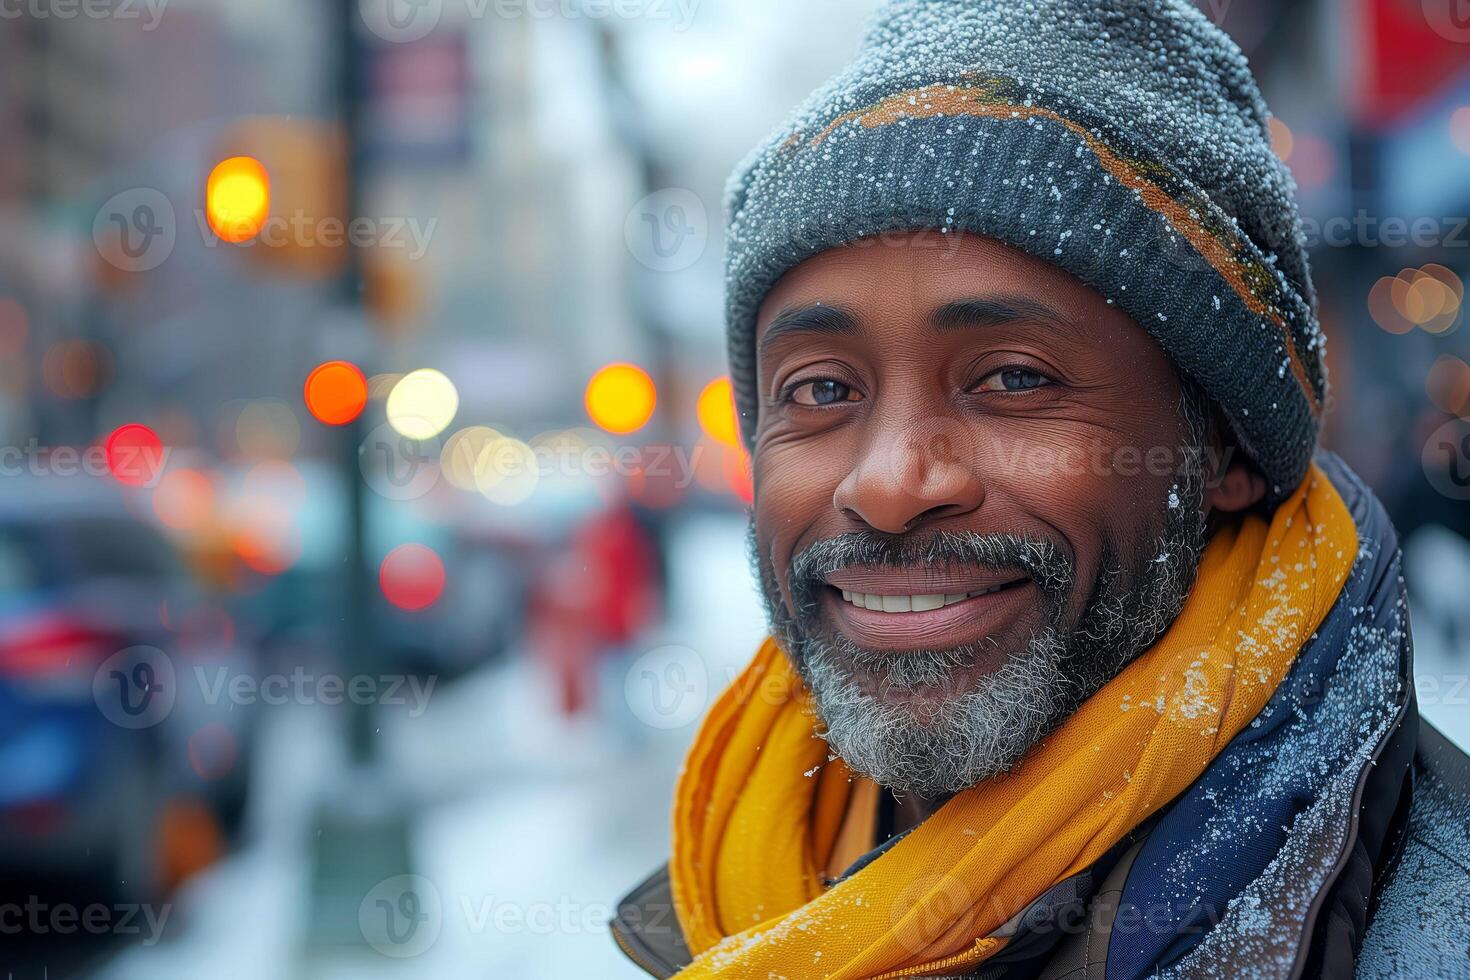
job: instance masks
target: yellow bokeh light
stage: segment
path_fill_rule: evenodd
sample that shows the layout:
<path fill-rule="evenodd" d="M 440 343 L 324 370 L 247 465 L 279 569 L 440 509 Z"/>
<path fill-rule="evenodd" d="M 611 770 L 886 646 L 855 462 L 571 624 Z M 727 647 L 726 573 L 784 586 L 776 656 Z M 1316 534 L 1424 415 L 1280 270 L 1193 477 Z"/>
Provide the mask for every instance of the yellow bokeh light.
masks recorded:
<path fill-rule="evenodd" d="M 440 371 L 433 369 L 419 369 L 406 374 L 395 384 L 386 401 L 386 414 L 389 422 L 395 431 L 408 438 L 422 440 L 436 437 L 452 422 L 459 406 L 459 396 L 453 382 Z"/>
<path fill-rule="evenodd" d="M 710 382 L 702 391 L 697 401 L 696 412 L 701 427 L 705 434 L 715 441 L 731 447 L 739 447 L 739 431 L 731 381 L 728 377 L 720 377 Z"/>
<path fill-rule="evenodd" d="M 1403 301 L 1403 313 L 1417 325 L 1424 325 L 1439 315 L 1449 294 L 1447 288 L 1437 280 L 1426 275 L 1415 274 L 1410 280 Z"/>
<path fill-rule="evenodd" d="M 601 458 L 589 457 L 588 452 L 591 445 L 582 433 L 574 429 L 546 431 L 533 437 L 529 444 L 538 461 L 540 475 L 546 478 L 568 480 L 574 480 L 590 476 L 606 475 L 612 469 L 611 465 L 603 466 Z"/>
<path fill-rule="evenodd" d="M 629 434 L 643 427 L 652 417 L 656 404 L 656 388 L 650 376 L 635 364 L 619 363 L 602 367 L 589 381 L 585 394 L 585 407 L 592 421 L 609 432 L 621 435 Z"/>
<path fill-rule="evenodd" d="M 1429 263 L 1419 269 L 1412 288 L 1420 293 L 1427 315 L 1418 325 L 1429 334 L 1442 334 L 1451 330 L 1460 321 L 1464 287 L 1458 275 L 1445 266 L 1435 263 Z"/>
<path fill-rule="evenodd" d="M 1400 285 L 1396 276 L 1385 276 L 1378 279 L 1370 291 L 1368 299 L 1369 312 L 1375 322 L 1384 330 L 1395 335 L 1403 335 L 1412 330 L 1414 325 L 1398 311 L 1394 296 L 1395 288 Z"/>
<path fill-rule="evenodd" d="M 446 442 L 441 452 L 441 470 L 447 480 L 458 489 L 472 492 L 477 490 L 480 471 L 487 464 L 486 449 L 502 435 L 488 426 L 470 426 L 454 433 Z"/>
<path fill-rule="evenodd" d="M 206 191 L 206 214 L 210 227 L 223 241 L 240 244 L 259 234 L 269 214 L 270 200 L 270 184 L 267 172 L 259 161 L 249 157 L 232 157 L 218 164 L 209 176 Z"/>
<path fill-rule="evenodd" d="M 1370 290 L 1368 305 L 1371 316 L 1383 329 L 1396 334 L 1407 333 L 1417 327 L 1431 334 L 1441 334 L 1449 331 L 1459 322 L 1464 291 L 1463 283 L 1453 271 L 1442 265 L 1431 263 L 1419 268 L 1405 268 L 1396 276 L 1380 278 Z"/>
<path fill-rule="evenodd" d="M 480 455 L 476 471 L 476 486 L 484 497 L 494 503 L 504 506 L 513 506 L 527 500 L 536 489 L 540 481 L 539 465 L 535 452 L 527 443 L 509 436 L 502 436 L 488 443 Z"/>
<path fill-rule="evenodd" d="M 1454 271 L 1439 263 L 1430 263 L 1421 267 L 1419 271 L 1423 273 L 1434 277 L 1446 285 L 1453 294 L 1457 305 L 1463 300 L 1464 290 L 1464 285 L 1460 277 Z"/>

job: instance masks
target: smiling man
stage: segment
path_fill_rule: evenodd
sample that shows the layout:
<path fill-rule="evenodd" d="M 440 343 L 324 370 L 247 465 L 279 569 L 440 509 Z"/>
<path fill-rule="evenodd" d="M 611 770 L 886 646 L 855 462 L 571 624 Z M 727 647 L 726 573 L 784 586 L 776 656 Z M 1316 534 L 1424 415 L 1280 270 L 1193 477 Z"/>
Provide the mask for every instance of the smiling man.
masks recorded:
<path fill-rule="evenodd" d="M 1181 379 L 1160 346 L 1104 298 L 1064 271 L 987 237 L 920 232 L 862 247 L 827 251 L 794 267 L 765 298 L 756 325 L 760 417 L 755 438 L 757 479 L 763 491 L 758 499 L 753 548 L 778 634 L 808 682 L 834 751 L 851 767 L 919 805 L 1002 772 L 1146 646 L 1180 609 L 1202 545 L 1208 510 L 1240 511 L 1263 497 L 1265 482 L 1241 461 L 1207 492 L 1200 449 L 1209 427 L 1199 395 Z M 1132 447 L 1160 447 L 1152 466 L 1119 478 L 1117 456 Z"/>
<path fill-rule="evenodd" d="M 756 477 L 751 557 L 766 598 L 772 637 L 706 715 L 677 784 L 672 860 L 624 899 L 612 929 L 626 953 L 656 976 L 843 977 L 1429 976 L 1470 974 L 1470 762 L 1417 716 L 1396 539 L 1378 503 L 1337 459 L 1314 450 L 1327 390 L 1315 304 L 1288 175 L 1270 149 L 1265 110 L 1239 50 L 1188 4 L 901 0 L 883 9 L 857 62 L 820 91 L 744 165 L 730 186 L 728 269 L 731 374 Z"/>

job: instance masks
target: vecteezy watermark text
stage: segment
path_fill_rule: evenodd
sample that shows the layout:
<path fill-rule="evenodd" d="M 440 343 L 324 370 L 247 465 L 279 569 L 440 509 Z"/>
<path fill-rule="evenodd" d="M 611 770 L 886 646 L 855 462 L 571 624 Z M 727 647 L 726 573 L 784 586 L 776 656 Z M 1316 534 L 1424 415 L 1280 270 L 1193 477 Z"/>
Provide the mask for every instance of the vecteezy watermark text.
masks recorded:
<path fill-rule="evenodd" d="M 97 902 L 79 906 L 68 903 L 50 903 L 33 894 L 23 901 L 0 901 L 0 934 L 11 936 L 73 935 L 79 933 L 90 935 L 143 936 L 142 945 L 151 946 L 159 941 L 172 908 L 170 904 L 159 905 L 126 903 L 109 904 Z"/>
<path fill-rule="evenodd" d="M 1470 247 L 1470 216 L 1420 216 L 1409 218 L 1398 216 L 1377 216 L 1360 208 L 1352 217 L 1337 215 L 1321 220 L 1308 216 L 1302 217 L 1302 228 L 1306 246 L 1312 248 L 1323 246 L 1335 248 L 1356 247 L 1369 248 L 1430 247 L 1461 248 Z"/>
<path fill-rule="evenodd" d="M 290 704 L 316 704 L 335 706 L 347 703 L 362 705 L 408 706 L 408 717 L 417 718 L 424 713 L 437 681 L 437 676 L 422 677 L 402 674 L 345 676 L 332 673 L 315 674 L 298 665 L 289 674 L 273 673 L 259 677 L 220 666 L 212 670 L 196 665 L 193 673 L 207 704 L 214 705 L 225 699 L 233 705 L 265 704 L 275 706 Z"/>
<path fill-rule="evenodd" d="M 270 705 L 319 705 L 331 707 L 343 705 L 406 707 L 409 718 L 418 718 L 426 711 L 437 681 L 437 675 L 316 673 L 299 665 L 288 671 L 257 675 L 224 665 L 196 665 L 187 673 L 175 669 L 174 660 L 157 647 L 141 645 L 118 651 L 101 664 L 93 676 L 93 698 L 103 716 L 123 729 L 144 729 L 158 724 L 170 715 L 189 677 L 196 688 L 199 696 L 187 698 L 212 706 L 225 702 L 233 706 Z"/>
<path fill-rule="evenodd" d="M 439 218 L 432 217 L 424 221 L 412 216 L 380 217 L 358 216 L 348 220 L 332 216 L 317 216 L 298 211 L 290 214 L 270 215 L 262 224 L 258 232 L 249 239 L 234 246 L 239 248 L 264 247 L 339 248 L 349 244 L 359 249 L 406 250 L 408 260 L 417 261 L 425 255 L 438 225 Z M 210 229 L 207 217 L 203 211 L 195 210 L 195 220 L 206 247 L 214 247 L 222 242 Z"/>
<path fill-rule="evenodd" d="M 83 448 L 71 446 L 43 446 L 34 437 L 23 445 L 0 446 L 0 479 L 27 475 L 41 477 L 105 476 L 112 474 L 125 477 L 138 485 L 149 486 L 161 475 L 167 462 L 169 450 L 166 446 L 153 449 L 146 446 L 116 445 L 110 461 L 106 446 L 94 445 Z"/>
<path fill-rule="evenodd" d="M 142 29 L 151 32 L 158 27 L 170 0 L 0 0 L 0 20 L 15 20 L 23 18 L 38 20 L 51 19 L 65 21 L 80 18 L 95 20 L 109 19 L 124 20 L 145 19 Z"/>
<path fill-rule="evenodd" d="M 298 210 L 268 215 L 257 228 L 249 229 L 243 241 L 231 243 L 233 248 L 339 248 L 350 245 L 361 250 L 402 251 L 411 262 L 424 258 L 439 224 L 437 217 L 359 215 L 349 218 L 331 215 L 317 215 Z M 168 197 L 155 188 L 132 187 L 113 194 L 99 209 L 93 221 L 93 239 L 98 254 L 112 267 L 135 274 L 155 270 L 169 259 L 178 245 L 181 227 L 187 232 L 187 218 L 181 218 Z M 206 212 L 196 208 L 192 213 L 202 245 L 213 249 L 224 241 L 211 226 Z"/>

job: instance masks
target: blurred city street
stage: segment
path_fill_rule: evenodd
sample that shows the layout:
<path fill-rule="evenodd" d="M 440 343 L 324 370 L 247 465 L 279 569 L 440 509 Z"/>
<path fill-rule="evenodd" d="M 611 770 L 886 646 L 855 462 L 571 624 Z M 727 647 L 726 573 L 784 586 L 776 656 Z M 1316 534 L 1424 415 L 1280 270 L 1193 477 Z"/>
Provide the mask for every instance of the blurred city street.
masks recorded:
<path fill-rule="evenodd" d="M 524 660 L 482 669 L 435 698 L 421 719 L 394 718 L 381 734 L 395 746 L 379 771 L 384 789 L 414 806 L 410 844 L 416 873 L 432 883 L 443 905 L 437 940 L 410 958 L 381 957 L 366 943 L 308 957 L 310 878 L 314 811 L 340 777 L 344 759 L 301 749 L 333 744 L 322 713 L 290 708 L 272 714 L 260 736 L 258 824 L 240 852 L 187 885 L 177 896 L 165 938 L 154 946 L 133 946 L 102 967 L 96 975 L 117 980 L 211 977 L 638 977 L 640 971 L 616 954 L 605 924 L 622 892 L 667 858 L 667 817 L 673 781 L 692 726 L 658 729 L 641 721 L 623 691 L 627 663 L 607 674 L 601 716 L 571 728 L 560 727 L 547 680 L 533 676 Z M 697 650 L 718 677 L 737 670 L 763 635 L 763 618 L 753 589 L 705 590 L 696 584 L 713 578 L 738 583 L 744 572 L 744 522 L 728 518 L 683 528 L 673 543 L 671 617 L 659 640 Z"/>

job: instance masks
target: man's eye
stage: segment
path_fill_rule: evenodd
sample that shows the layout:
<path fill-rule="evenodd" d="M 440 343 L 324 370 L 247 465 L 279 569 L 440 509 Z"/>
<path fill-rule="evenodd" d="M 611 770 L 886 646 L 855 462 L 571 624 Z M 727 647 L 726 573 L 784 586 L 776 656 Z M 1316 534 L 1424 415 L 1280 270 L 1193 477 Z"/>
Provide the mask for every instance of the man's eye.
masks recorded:
<path fill-rule="evenodd" d="M 788 398 L 797 404 L 808 406 L 825 406 L 843 402 L 860 400 L 861 396 L 849 386 L 842 382 L 831 379 L 823 379 L 801 383 L 791 390 Z"/>
<path fill-rule="evenodd" d="M 1013 367 L 996 371 L 982 379 L 972 390 L 979 391 L 1019 392 L 1031 390 L 1051 383 L 1049 379 L 1037 372 L 1023 368 Z"/>

